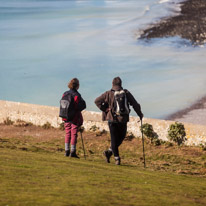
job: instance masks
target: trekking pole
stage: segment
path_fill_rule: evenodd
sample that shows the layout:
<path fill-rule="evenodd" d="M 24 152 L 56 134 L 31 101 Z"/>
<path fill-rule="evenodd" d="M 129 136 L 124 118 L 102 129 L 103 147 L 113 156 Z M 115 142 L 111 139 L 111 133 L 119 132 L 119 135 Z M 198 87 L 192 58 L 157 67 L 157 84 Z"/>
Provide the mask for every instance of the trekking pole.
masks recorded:
<path fill-rule="evenodd" d="M 82 134 L 83 130 L 84 129 L 80 128 L 80 132 L 81 136 L 82 145 L 84 153 L 84 157 L 86 161 L 86 157 L 84 145 L 83 138 Z"/>
<path fill-rule="evenodd" d="M 144 168 L 146 168 L 145 154 L 144 143 L 144 139 L 142 125 L 142 118 L 141 121 L 141 128 L 142 138 L 143 152 Z"/>

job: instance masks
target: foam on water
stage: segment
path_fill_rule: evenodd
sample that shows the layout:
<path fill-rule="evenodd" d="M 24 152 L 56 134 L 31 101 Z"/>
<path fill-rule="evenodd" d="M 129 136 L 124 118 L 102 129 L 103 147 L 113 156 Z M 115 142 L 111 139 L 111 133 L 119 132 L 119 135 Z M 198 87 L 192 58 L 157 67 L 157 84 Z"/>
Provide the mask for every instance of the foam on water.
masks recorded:
<path fill-rule="evenodd" d="M 169 0 L 160 0 L 159 2 L 160 4 L 163 3 L 171 1 Z"/>

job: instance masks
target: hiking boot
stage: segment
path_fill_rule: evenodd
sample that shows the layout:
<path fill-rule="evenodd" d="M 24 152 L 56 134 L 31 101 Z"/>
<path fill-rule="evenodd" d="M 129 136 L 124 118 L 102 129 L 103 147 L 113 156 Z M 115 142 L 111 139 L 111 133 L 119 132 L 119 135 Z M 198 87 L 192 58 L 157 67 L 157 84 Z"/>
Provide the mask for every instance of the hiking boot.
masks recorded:
<path fill-rule="evenodd" d="M 103 152 L 103 154 L 106 158 L 106 162 L 109 163 L 110 163 L 110 157 L 112 156 L 112 152 L 107 150 Z"/>
<path fill-rule="evenodd" d="M 79 160 L 79 156 L 77 156 L 76 152 L 72 152 L 70 155 L 70 157 L 78 158 Z"/>
<path fill-rule="evenodd" d="M 120 161 L 121 163 L 120 158 L 115 158 L 115 163 L 116 165 L 120 165 Z"/>
<path fill-rule="evenodd" d="M 66 150 L 65 153 L 64 157 L 65 156 L 69 156 L 70 154 L 70 150 Z"/>

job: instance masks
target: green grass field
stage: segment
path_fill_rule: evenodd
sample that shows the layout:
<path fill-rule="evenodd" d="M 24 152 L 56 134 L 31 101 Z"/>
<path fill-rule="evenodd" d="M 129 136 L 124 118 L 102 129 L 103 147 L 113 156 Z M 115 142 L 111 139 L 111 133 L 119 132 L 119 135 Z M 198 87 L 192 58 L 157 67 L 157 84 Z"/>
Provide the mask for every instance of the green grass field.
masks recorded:
<path fill-rule="evenodd" d="M 110 164 L 107 164 L 102 157 L 102 152 L 108 143 L 108 137 L 95 137 L 94 134 L 84 134 L 87 159 L 84 159 L 80 140 L 78 144 L 78 153 L 81 158 L 79 159 L 64 157 L 64 138 L 55 139 L 57 138 L 50 139 L 46 136 L 40 140 L 36 138 L 40 135 L 46 135 L 41 128 L 32 133 L 38 136 L 36 137 L 28 136 L 22 136 L 18 130 L 13 137 L 4 137 L 0 134 L 0 205 L 5 206 L 12 206 L 55 205 L 59 206 L 86 205 L 116 205 L 120 206 L 129 205 L 179 205 L 183 206 L 194 205 L 206 205 L 206 182 L 205 175 L 190 175 L 181 173 L 173 172 L 179 170 L 182 164 L 184 171 L 188 171 L 195 167 L 205 169 L 205 152 L 200 152 L 200 150 L 191 148 L 191 155 L 188 154 L 189 148 L 178 148 L 174 147 L 169 150 L 165 147 L 154 147 L 146 144 L 147 169 L 144 169 L 141 159 L 141 145 L 138 146 L 138 151 L 135 150 L 138 140 L 124 142 L 120 149 L 123 158 L 121 166 L 115 165 L 113 158 Z M 58 132 L 57 130 L 51 130 L 49 134 L 54 134 Z M 27 132 L 25 128 L 22 128 L 23 133 Z M 156 168 L 155 162 L 159 164 Z M 28 128 L 29 132 L 33 128 Z M 178 157 L 178 152 L 182 152 Z"/>
<path fill-rule="evenodd" d="M 94 161 L 90 160 L 65 158 L 62 154 L 39 152 L 31 152 L 5 149 L 1 149 L 0 152 L 0 205 L 29 205 L 96 205 L 185 205 L 206 205 L 206 182 L 205 178 L 193 176 L 178 175 L 165 172 L 151 171 L 139 167 L 131 166 L 117 166 L 113 164 L 107 164 L 99 160 Z"/>

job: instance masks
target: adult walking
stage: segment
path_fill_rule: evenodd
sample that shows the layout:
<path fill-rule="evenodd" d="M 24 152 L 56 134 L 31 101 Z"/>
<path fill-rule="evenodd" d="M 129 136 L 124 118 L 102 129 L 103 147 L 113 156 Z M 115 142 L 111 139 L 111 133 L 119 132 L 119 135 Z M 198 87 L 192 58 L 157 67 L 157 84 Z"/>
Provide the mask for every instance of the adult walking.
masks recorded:
<path fill-rule="evenodd" d="M 116 165 L 120 165 L 121 159 L 120 161 L 119 151 L 119 147 L 122 143 L 126 135 L 127 131 L 127 123 L 129 120 L 129 114 L 130 110 L 129 108 L 130 104 L 132 106 L 134 110 L 140 118 L 142 121 L 143 115 L 143 113 L 142 113 L 140 104 L 138 103 L 130 92 L 122 87 L 122 81 L 119 77 L 115 77 L 112 82 L 112 86 L 111 90 L 107 91 L 100 96 L 96 98 L 95 103 L 98 108 L 102 111 L 102 120 L 104 121 L 108 121 L 109 131 L 110 129 L 111 143 L 111 147 L 107 150 L 103 152 L 107 162 L 110 163 L 110 158 L 113 154 L 115 159 L 115 163 Z"/>
<path fill-rule="evenodd" d="M 76 157 L 74 158 L 79 158 L 76 153 L 76 148 L 78 133 L 78 129 L 83 123 L 83 117 L 81 111 L 85 109 L 86 108 L 86 104 L 81 95 L 77 90 L 79 89 L 80 83 L 79 85 L 79 80 L 77 78 L 73 78 L 68 84 L 69 91 L 64 92 L 62 99 L 63 100 L 61 103 L 60 112 L 61 114 L 61 107 L 64 114 L 65 112 L 68 117 L 66 118 L 62 118 L 64 122 L 65 132 L 65 156 Z M 70 149 L 71 146 L 71 151 Z"/>

